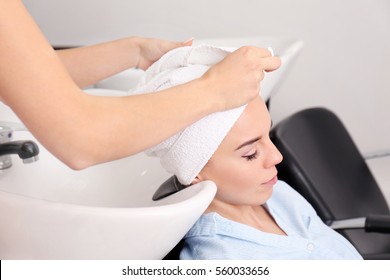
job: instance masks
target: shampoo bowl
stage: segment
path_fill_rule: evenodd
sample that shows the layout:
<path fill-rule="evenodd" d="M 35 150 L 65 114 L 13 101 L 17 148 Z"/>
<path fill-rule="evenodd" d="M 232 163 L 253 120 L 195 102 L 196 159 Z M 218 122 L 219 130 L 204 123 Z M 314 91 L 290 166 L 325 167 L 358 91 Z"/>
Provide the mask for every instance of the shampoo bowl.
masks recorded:
<path fill-rule="evenodd" d="M 160 167 L 158 160 L 140 154 L 120 160 L 95 166 L 82 171 L 72 171 L 49 153 L 45 148 L 38 144 L 40 149 L 39 161 L 26 165 L 14 157 L 12 168 L 0 171 L 0 223 L 2 227 L 0 234 L 0 259 L 161 259 L 177 244 L 206 208 L 215 195 L 216 187 L 212 182 L 204 182 L 179 192 L 159 201 L 151 201 L 155 191 L 170 175 Z M 0 102 L 0 120 L 19 122 L 11 110 Z M 14 139 L 33 140 L 38 143 L 28 131 L 14 132 Z"/>

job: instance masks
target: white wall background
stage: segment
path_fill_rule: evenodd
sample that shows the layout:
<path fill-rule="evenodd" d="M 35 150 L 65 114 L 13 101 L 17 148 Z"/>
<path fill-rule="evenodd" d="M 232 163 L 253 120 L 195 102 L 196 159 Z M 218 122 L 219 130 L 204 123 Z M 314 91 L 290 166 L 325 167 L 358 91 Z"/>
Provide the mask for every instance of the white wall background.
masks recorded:
<path fill-rule="evenodd" d="M 275 122 L 300 109 L 315 106 L 325 106 L 336 112 L 344 122 L 363 153 L 386 149 L 390 148 L 390 1 L 386 0 L 271 0 L 143 0 L 136 1 L 122 0 L 26 0 L 24 2 L 50 41 L 54 45 L 78 45 L 89 44 L 131 35 L 138 35 L 178 40 L 184 40 L 190 37 L 263 36 L 297 38 L 305 40 L 305 47 L 293 70 L 273 100 L 271 106 L 271 112 Z"/>

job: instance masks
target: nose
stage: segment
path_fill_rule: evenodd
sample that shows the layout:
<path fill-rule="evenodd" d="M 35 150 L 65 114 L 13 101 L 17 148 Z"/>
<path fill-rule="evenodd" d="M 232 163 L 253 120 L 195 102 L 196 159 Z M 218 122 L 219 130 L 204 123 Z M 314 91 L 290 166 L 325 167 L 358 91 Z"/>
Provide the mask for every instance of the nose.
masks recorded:
<path fill-rule="evenodd" d="M 267 158 L 265 162 L 265 167 L 268 168 L 273 167 L 280 163 L 283 159 L 283 157 L 282 155 L 270 139 L 269 141 L 269 145 L 268 149 Z"/>

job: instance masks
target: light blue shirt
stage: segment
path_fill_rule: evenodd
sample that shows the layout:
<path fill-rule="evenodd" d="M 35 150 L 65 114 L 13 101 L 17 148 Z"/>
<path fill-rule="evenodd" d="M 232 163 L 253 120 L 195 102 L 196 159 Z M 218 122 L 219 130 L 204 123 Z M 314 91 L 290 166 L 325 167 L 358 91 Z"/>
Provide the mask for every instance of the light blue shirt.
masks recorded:
<path fill-rule="evenodd" d="M 186 235 L 184 247 L 180 255 L 180 259 L 233 259 L 237 260 L 244 259 L 301 259 L 363 259 L 356 249 L 342 236 L 324 224 L 310 204 L 297 192 L 284 182 L 278 181 L 274 188 L 273 194 L 266 204 L 267 209 L 279 226 L 288 236 L 263 232 L 250 226 L 229 220 L 214 212 L 202 215 Z"/>

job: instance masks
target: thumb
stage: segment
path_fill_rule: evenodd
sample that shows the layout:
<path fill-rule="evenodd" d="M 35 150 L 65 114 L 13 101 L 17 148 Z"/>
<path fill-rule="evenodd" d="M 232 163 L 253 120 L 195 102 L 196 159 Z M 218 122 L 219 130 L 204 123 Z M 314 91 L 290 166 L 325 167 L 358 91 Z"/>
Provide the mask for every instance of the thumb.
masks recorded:
<path fill-rule="evenodd" d="M 183 46 L 192 46 L 194 38 L 192 37 L 190 38 L 180 44 Z"/>

